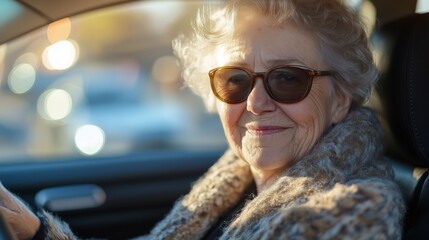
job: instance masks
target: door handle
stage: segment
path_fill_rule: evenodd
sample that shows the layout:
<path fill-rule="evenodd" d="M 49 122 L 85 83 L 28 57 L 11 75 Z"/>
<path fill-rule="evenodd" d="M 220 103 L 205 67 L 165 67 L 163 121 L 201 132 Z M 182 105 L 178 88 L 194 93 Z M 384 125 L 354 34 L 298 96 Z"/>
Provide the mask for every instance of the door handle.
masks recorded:
<path fill-rule="evenodd" d="M 53 212 L 58 211 L 65 211 L 85 209 L 98 207 L 104 204 L 106 200 L 106 195 L 104 190 L 100 187 L 96 185 L 92 184 L 84 184 L 80 185 L 63 186 L 48 188 L 41 190 L 35 195 L 35 202 L 37 206 L 48 210 Z"/>

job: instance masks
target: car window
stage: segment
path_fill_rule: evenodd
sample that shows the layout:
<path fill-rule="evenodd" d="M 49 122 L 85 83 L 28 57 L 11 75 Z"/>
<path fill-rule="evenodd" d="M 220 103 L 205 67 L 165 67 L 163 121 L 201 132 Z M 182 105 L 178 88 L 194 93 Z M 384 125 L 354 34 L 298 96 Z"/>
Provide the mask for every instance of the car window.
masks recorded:
<path fill-rule="evenodd" d="M 183 86 L 178 65 L 172 51 L 171 42 L 178 34 L 189 31 L 189 23 L 201 5 L 200 1 L 142 1 L 112 7 L 60 20 L 0 46 L 0 162 L 59 159 L 68 159 L 72 156 L 103 156 L 162 149 L 183 149 L 226 148 L 226 142 L 218 117 L 214 114 L 207 113 L 200 99 Z"/>
<path fill-rule="evenodd" d="M 373 3 L 369 0 L 343 0 L 343 2 L 347 4 L 352 10 L 358 12 L 362 19 L 365 24 L 363 25 L 366 27 L 366 31 L 369 36 L 371 35 L 374 29 L 376 21 L 376 9 Z"/>
<path fill-rule="evenodd" d="M 429 0 L 417 0 L 416 12 L 418 13 L 422 13 L 429 12 Z"/>

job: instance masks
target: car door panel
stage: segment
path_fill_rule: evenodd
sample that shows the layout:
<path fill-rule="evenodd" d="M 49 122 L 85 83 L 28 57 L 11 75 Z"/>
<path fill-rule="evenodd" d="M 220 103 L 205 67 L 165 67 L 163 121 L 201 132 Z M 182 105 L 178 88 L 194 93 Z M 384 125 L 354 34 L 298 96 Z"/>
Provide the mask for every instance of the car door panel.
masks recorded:
<path fill-rule="evenodd" d="M 102 205 L 90 208 L 58 211 L 53 212 L 69 223 L 74 232 L 81 237 L 103 237 L 111 239 L 136 236 L 148 232 L 153 226 L 158 221 L 168 212 L 174 202 L 181 196 L 188 192 L 193 182 L 207 170 L 221 155 L 224 150 L 196 151 L 172 151 L 153 152 L 105 158 L 101 157 L 88 159 L 75 159 L 68 161 L 33 162 L 29 163 L 4 165 L 0 169 L 0 179 L 5 186 L 26 201 L 34 208 L 38 207 L 35 198 L 36 194 L 44 190 L 55 187 L 67 187 L 78 194 L 76 187 L 89 184 L 100 188 L 106 194 Z M 72 199 L 73 193 L 69 193 Z"/>

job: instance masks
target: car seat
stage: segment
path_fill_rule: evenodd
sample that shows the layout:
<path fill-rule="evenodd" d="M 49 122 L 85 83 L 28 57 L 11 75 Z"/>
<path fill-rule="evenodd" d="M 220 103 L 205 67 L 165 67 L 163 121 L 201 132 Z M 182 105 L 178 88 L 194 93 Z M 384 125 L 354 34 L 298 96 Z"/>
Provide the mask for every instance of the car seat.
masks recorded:
<path fill-rule="evenodd" d="M 381 74 L 380 79 L 375 89 L 375 93 L 369 104 L 377 113 L 385 131 L 385 146 L 386 154 L 391 158 L 395 174 L 395 179 L 399 185 L 408 204 L 404 225 L 404 239 L 429 239 L 429 123 L 429 13 L 424 14 L 415 14 L 389 23 L 379 29 L 373 36 L 374 47 L 379 59 L 378 63 Z"/>

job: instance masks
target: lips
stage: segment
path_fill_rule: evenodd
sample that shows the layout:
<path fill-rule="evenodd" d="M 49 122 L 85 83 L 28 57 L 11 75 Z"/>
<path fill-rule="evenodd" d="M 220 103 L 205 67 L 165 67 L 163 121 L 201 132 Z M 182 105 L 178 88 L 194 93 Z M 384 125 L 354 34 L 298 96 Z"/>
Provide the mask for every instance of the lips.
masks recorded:
<path fill-rule="evenodd" d="M 284 131 L 288 129 L 287 127 L 278 126 L 266 125 L 247 125 L 246 127 L 247 131 L 253 135 L 262 136 L 266 136 L 278 133 Z"/>

